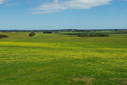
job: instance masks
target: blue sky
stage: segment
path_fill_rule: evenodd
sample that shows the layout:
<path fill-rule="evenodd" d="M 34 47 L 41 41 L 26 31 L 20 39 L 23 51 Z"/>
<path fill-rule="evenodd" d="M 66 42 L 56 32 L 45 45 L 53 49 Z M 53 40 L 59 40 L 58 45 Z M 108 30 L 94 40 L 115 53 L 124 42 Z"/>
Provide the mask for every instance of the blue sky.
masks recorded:
<path fill-rule="evenodd" d="M 0 29 L 114 29 L 118 28 L 120 29 L 127 28 L 127 0 L 0 0 Z"/>

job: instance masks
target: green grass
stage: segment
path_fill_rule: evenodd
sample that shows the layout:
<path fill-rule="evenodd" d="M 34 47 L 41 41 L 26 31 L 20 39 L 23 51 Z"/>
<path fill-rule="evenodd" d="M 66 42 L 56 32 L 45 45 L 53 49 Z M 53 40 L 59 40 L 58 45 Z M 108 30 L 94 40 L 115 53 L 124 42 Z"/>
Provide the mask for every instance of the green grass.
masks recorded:
<path fill-rule="evenodd" d="M 127 34 L 115 34 L 109 36 L 111 37 L 88 37 L 82 38 L 74 36 L 70 36 L 57 34 L 47 34 L 37 33 L 37 35 L 33 37 L 32 38 L 28 36 L 28 33 L 13 33 L 9 32 L 11 33 L 0 33 L 1 34 L 5 34 L 9 36 L 9 38 L 1 39 L 0 40 L 0 85 L 127 85 Z"/>

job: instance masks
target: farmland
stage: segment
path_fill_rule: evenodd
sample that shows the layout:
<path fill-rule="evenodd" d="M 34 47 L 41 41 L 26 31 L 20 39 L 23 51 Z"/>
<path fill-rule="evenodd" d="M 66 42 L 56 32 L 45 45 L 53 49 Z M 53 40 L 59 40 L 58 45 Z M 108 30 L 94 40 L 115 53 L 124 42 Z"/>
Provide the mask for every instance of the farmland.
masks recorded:
<path fill-rule="evenodd" d="M 48 34 L 44 34 L 40 32 L 36 33 L 36 35 L 32 37 L 28 37 L 29 32 L 0 32 L 0 34 L 5 34 L 9 37 L 1 39 L 0 40 L 0 85 L 127 85 L 127 34 L 110 34 L 110 36 L 106 37 L 81 37 L 70 35 L 64 35 L 57 33 Z"/>

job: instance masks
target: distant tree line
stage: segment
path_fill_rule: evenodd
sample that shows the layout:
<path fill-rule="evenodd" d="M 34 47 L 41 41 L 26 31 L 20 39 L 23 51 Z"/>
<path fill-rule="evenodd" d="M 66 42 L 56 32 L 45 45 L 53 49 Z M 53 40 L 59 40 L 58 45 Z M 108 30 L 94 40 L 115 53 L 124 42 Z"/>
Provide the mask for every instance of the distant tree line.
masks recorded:
<path fill-rule="evenodd" d="M 110 35 L 107 33 L 102 33 L 90 32 L 92 33 L 86 32 L 81 32 L 77 33 L 74 32 L 70 33 L 62 33 L 65 35 L 74 35 L 80 37 L 108 37 Z"/>
<path fill-rule="evenodd" d="M 79 34 L 76 36 L 81 37 L 108 37 L 109 35 L 110 34 L 102 33 L 89 33 L 91 34 L 87 33 L 89 34 Z"/>
<path fill-rule="evenodd" d="M 127 29 L 60 29 L 56 30 L 0 30 L 0 32 L 66 32 L 64 31 L 71 32 L 90 32 L 95 31 L 93 32 L 98 31 L 127 31 Z"/>

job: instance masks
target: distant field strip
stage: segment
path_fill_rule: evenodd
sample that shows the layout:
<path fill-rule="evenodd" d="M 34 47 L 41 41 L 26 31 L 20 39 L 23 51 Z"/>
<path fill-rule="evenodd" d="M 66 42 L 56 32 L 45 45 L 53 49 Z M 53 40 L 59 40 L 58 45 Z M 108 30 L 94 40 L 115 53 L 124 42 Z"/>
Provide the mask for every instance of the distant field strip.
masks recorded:
<path fill-rule="evenodd" d="M 51 43 L 38 43 L 24 42 L 16 42 L 6 41 L 2 41 L 1 43 L 0 41 L 0 46 L 4 46 L 2 45 L 7 46 L 22 46 L 35 47 L 47 47 L 52 48 L 58 46 Z"/>
<path fill-rule="evenodd" d="M 4 45 L 4 49 L 6 47 L 12 46 L 11 47 L 17 47 L 17 49 L 18 50 L 20 50 L 17 54 L 15 51 L 11 51 L 11 53 L 8 54 L 14 56 L 19 55 L 24 54 L 24 53 L 28 55 L 31 55 L 31 52 L 33 52 L 35 56 L 40 55 L 46 56 L 44 55 L 53 56 L 65 57 L 78 58 L 84 58 L 92 56 L 95 57 L 100 57 L 105 55 L 105 58 L 110 58 L 111 56 L 114 57 L 123 57 L 127 56 L 126 51 L 127 53 L 127 48 L 110 48 L 104 47 L 106 48 L 97 47 L 93 48 L 89 47 L 85 48 L 86 47 L 82 48 L 84 47 L 81 48 L 79 45 L 79 47 L 75 47 L 61 46 L 60 44 L 50 43 L 44 43 L 28 42 L 18 42 L 6 41 L 2 41 L 1 43 L 0 41 L 0 46 L 3 47 Z M 5 54 L 6 56 L 6 53 L 7 55 L 6 51 L 2 51 L 2 49 L 0 55 L 4 55 Z M 34 49 L 31 48 L 33 47 L 37 47 L 38 51 L 37 51 Z M 25 49 L 25 47 L 29 47 L 31 49 L 29 50 Z M 20 49 L 20 47 L 24 47 L 22 48 Z M 7 51 L 7 52 L 10 51 L 10 50 Z M 40 50 L 39 48 L 40 46 Z M 15 49 L 16 49 L 16 48 L 13 48 Z M 42 48 L 44 49 L 41 49 Z M 52 49 L 49 49 L 50 48 Z"/>
<path fill-rule="evenodd" d="M 95 46 L 97 44 L 92 43 L 94 44 L 90 43 L 93 45 L 88 45 L 91 44 L 86 42 L 82 45 L 75 43 L 70 44 L 72 43 L 67 44 L 69 43 L 64 43 L 64 44 L 60 42 L 61 43 L 57 42 L 56 43 L 52 42 L 54 43 L 42 42 L 21 42 L 17 41 L 19 42 L 15 41 L 0 41 L 0 46 L 12 46 L 27 47 L 39 47 L 54 48 L 69 48 L 73 49 L 71 48 L 75 49 L 79 50 L 80 49 L 84 49 L 85 48 L 90 49 L 90 48 L 94 50 L 93 48 L 99 49 L 103 49 L 102 48 L 106 50 L 116 50 L 120 51 L 123 50 L 127 50 L 127 48 L 119 47 L 117 49 L 113 47 L 107 47 L 99 46 L 101 47 L 97 46 L 99 47 Z M 71 47 L 70 46 L 71 44 Z"/>

